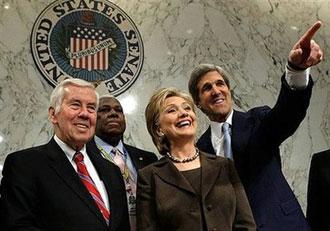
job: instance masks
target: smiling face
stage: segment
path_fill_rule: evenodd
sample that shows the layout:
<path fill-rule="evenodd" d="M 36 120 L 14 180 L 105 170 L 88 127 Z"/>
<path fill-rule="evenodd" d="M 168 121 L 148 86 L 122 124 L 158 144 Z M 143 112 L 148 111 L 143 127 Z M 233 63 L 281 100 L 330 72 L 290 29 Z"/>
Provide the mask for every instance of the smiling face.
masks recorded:
<path fill-rule="evenodd" d="M 72 85 L 69 85 L 64 88 L 65 93 L 61 104 L 59 112 L 55 113 L 55 109 L 52 107 L 49 108 L 49 116 L 54 126 L 55 134 L 64 142 L 72 148 L 76 150 L 80 150 L 92 137 L 94 135 L 96 123 L 96 115 L 97 99 L 96 95 L 95 90 L 89 87 L 84 87 Z"/>
<path fill-rule="evenodd" d="M 121 138 L 126 128 L 125 117 L 123 111 L 123 109 L 120 103 L 117 99 L 108 97 L 104 97 L 106 98 L 101 98 L 99 102 L 99 108 L 97 114 L 97 118 L 96 135 L 103 138 L 104 137 L 111 137 L 116 136 Z"/>
<path fill-rule="evenodd" d="M 161 112 L 159 116 L 159 127 L 157 131 L 159 135 L 164 134 L 171 144 L 174 142 L 179 142 L 183 139 L 194 140 L 195 138 L 197 124 L 196 123 L 196 116 L 193 110 L 193 105 L 191 105 L 184 99 L 175 95 L 165 99 Z"/>
<path fill-rule="evenodd" d="M 224 122 L 232 109 L 232 99 L 230 90 L 224 80 L 222 76 L 216 71 L 210 71 L 203 76 L 200 80 L 197 85 L 199 99 L 196 103 L 209 118 L 212 121 L 220 122 Z"/>

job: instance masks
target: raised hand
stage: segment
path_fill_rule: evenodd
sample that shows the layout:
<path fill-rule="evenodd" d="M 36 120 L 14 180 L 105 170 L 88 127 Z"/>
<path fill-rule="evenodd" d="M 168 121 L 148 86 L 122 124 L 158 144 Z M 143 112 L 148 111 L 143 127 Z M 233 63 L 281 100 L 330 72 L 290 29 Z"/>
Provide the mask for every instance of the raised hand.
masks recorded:
<path fill-rule="evenodd" d="M 319 45 L 312 39 L 315 34 L 318 30 L 321 27 L 322 23 L 321 21 L 317 21 L 313 26 L 309 28 L 306 32 L 298 41 L 293 47 L 289 54 L 288 60 L 292 66 L 301 69 L 305 69 L 309 67 L 313 66 L 317 64 L 321 61 L 323 57 L 323 53 Z"/>

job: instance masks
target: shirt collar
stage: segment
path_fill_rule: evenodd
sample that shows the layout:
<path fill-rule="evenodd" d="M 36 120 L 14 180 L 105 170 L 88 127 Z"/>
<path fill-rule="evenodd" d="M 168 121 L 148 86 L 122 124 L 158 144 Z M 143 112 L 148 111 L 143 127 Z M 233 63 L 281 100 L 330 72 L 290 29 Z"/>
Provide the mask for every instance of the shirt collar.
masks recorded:
<path fill-rule="evenodd" d="M 60 147 L 68 158 L 68 159 L 73 160 L 73 157 L 74 155 L 77 151 L 73 149 L 65 143 L 56 135 L 54 135 L 54 139 L 55 141 Z M 85 144 L 81 150 L 78 150 L 85 156 L 87 154 L 86 150 L 86 146 Z"/>
<path fill-rule="evenodd" d="M 111 153 L 111 151 L 113 148 L 117 148 L 117 150 L 118 150 L 123 154 L 125 154 L 124 150 L 124 146 L 122 140 L 120 140 L 118 144 L 115 147 L 109 144 L 97 136 L 95 134 L 94 139 L 97 145 L 101 146 L 106 152 L 107 153 Z"/>
<path fill-rule="evenodd" d="M 221 129 L 224 122 L 218 123 L 220 122 L 211 121 L 210 124 L 211 129 L 211 133 L 218 137 L 222 137 L 222 129 Z M 233 109 L 232 109 L 227 118 L 225 122 L 227 122 L 230 126 L 232 125 Z"/>

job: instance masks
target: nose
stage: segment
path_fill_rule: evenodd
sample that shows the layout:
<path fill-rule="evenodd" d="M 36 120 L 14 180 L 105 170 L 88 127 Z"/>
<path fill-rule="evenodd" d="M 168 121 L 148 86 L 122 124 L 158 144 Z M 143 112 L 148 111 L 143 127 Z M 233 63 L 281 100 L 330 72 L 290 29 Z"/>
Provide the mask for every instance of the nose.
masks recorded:
<path fill-rule="evenodd" d="M 179 111 L 180 112 L 179 116 L 182 117 L 187 117 L 189 115 L 187 111 L 183 108 L 180 108 Z"/>
<path fill-rule="evenodd" d="M 108 116 L 111 117 L 118 117 L 118 114 L 115 109 L 111 109 L 109 112 Z"/>
<path fill-rule="evenodd" d="M 89 112 L 87 107 L 86 106 L 82 106 L 84 107 L 81 107 L 81 109 L 79 113 L 79 117 L 82 118 L 88 119 L 90 112 Z"/>
<path fill-rule="evenodd" d="M 220 89 L 215 85 L 217 84 L 213 84 L 212 86 L 212 90 L 211 94 L 214 95 L 216 95 L 221 94 L 221 93 Z"/>

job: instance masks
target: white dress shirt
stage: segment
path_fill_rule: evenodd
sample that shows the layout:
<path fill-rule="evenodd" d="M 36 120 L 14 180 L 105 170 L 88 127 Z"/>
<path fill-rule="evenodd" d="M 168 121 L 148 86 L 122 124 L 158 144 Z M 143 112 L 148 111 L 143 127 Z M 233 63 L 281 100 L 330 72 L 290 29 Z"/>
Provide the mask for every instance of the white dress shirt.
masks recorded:
<path fill-rule="evenodd" d="M 80 150 L 79 151 L 83 154 L 84 158 L 84 162 L 88 172 L 90 176 L 94 182 L 96 186 L 96 187 L 100 194 L 107 209 L 110 211 L 109 201 L 105 186 L 104 185 L 98 174 L 87 153 L 86 149 L 86 145 L 84 145 L 84 147 Z M 55 135 L 54 134 L 54 139 L 55 141 L 60 147 L 64 152 L 69 161 L 77 173 L 77 166 L 73 159 L 74 155 L 77 151 L 74 150 L 61 140 Z"/>
<path fill-rule="evenodd" d="M 220 123 L 212 121 L 210 122 L 211 132 L 211 141 L 216 155 L 224 157 L 224 135 L 222 131 L 222 127 L 224 123 L 224 122 Z M 227 122 L 230 126 L 232 126 L 232 122 L 233 110 L 231 110 L 231 111 L 225 122 Z"/>

